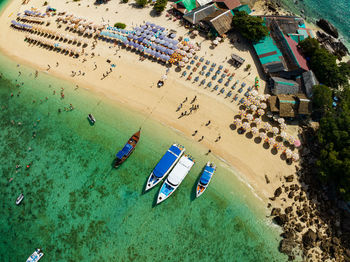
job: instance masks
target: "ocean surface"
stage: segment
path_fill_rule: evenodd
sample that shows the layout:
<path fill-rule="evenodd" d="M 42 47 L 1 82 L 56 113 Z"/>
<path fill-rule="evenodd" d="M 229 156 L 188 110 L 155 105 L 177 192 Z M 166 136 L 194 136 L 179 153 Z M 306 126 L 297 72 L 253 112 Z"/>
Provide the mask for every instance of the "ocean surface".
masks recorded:
<path fill-rule="evenodd" d="M 330 0 L 297 0 L 299 1 L 291 0 L 278 0 L 286 9 L 291 11 L 296 14 L 301 15 L 303 10 L 308 22 L 316 23 L 317 19 L 323 18 L 329 20 L 338 30 L 344 39 L 346 46 L 350 49 L 350 18 L 349 20 L 350 12 L 350 0 L 336 0 L 338 1 Z"/>

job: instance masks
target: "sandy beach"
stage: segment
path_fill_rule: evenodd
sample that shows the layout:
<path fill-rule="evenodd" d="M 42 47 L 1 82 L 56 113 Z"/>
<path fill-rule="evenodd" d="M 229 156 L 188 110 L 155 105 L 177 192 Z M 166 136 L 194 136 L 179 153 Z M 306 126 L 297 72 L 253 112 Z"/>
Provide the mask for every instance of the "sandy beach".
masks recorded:
<path fill-rule="evenodd" d="M 257 195 L 267 203 L 269 197 L 273 195 L 275 188 L 279 185 L 282 178 L 295 173 L 295 164 L 289 165 L 280 158 L 281 153 L 275 154 L 271 153 L 271 148 L 265 149 L 261 143 L 255 143 L 254 138 L 247 138 L 245 134 L 241 135 L 232 127 L 232 122 L 239 109 L 236 101 L 232 102 L 216 92 L 212 92 L 202 86 L 185 79 L 173 66 L 168 73 L 168 78 L 162 88 L 157 88 L 156 83 L 166 71 L 167 67 L 148 60 L 140 61 L 140 55 L 98 40 L 95 50 L 91 50 L 92 39 L 88 39 L 89 43 L 85 51 L 88 55 L 81 55 L 78 59 L 23 42 L 27 33 L 16 30 L 10 27 L 11 20 L 15 18 L 15 14 L 34 7 L 42 8 L 42 1 L 32 0 L 26 6 L 17 1 L 10 2 L 1 15 L 0 20 L 2 34 L 7 36 L 0 39 L 0 47 L 3 52 L 20 63 L 29 65 L 39 70 L 73 82 L 80 87 L 87 88 L 93 93 L 97 92 L 145 115 L 179 130 L 187 136 L 210 149 L 212 153 L 223 159 L 237 170 L 242 179 L 252 186 Z M 131 4 L 123 4 L 111 2 L 103 5 L 94 5 L 94 1 L 67 2 L 47 2 L 59 12 L 68 10 L 78 16 L 100 23 L 104 20 L 112 25 L 116 22 L 124 22 L 131 31 L 133 26 L 149 21 L 177 31 L 178 36 L 186 36 L 187 30 L 178 23 L 168 19 L 164 13 L 158 17 L 150 16 L 151 6 L 143 9 L 136 8 Z M 236 73 L 233 81 L 238 80 L 252 87 L 256 75 L 263 79 L 251 46 L 242 40 L 232 45 L 227 38 L 214 49 L 210 48 L 211 42 L 197 35 L 192 41 L 200 42 L 202 47 L 197 55 L 216 63 L 221 64 L 231 72 Z M 240 69 L 236 69 L 229 64 L 227 60 L 232 52 L 245 58 L 246 62 Z M 192 104 L 200 106 L 192 114 L 179 118 L 181 112 L 188 111 L 191 106 L 190 101 L 196 96 L 196 101 Z M 287 132 L 295 136 L 298 131 L 298 126 L 288 126 Z M 50 18 L 51 22 L 49 28 L 56 29 L 55 16 Z M 110 70 L 112 64 L 116 65 L 108 76 L 101 80 L 106 72 Z M 243 70 L 246 64 L 251 64 L 250 74 Z M 176 113 L 176 109 L 183 102 L 183 108 Z M 266 184 L 265 175 L 269 178 L 270 184 Z M 239 36 L 233 35 L 228 37 L 235 39 Z M 262 82 L 260 86 L 264 87 L 266 83 Z M 210 119 L 210 125 L 205 125 Z"/>

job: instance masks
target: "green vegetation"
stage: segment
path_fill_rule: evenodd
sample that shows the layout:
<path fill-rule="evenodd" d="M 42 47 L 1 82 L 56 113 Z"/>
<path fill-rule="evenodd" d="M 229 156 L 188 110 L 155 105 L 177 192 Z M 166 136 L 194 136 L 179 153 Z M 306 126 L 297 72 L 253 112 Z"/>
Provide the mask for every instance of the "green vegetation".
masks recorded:
<path fill-rule="evenodd" d="M 148 3 L 147 0 L 136 0 L 136 4 L 141 7 L 145 7 L 147 4 Z"/>
<path fill-rule="evenodd" d="M 267 27 L 263 24 L 264 22 L 262 18 L 248 15 L 245 11 L 238 11 L 240 12 L 235 12 L 235 14 L 232 21 L 232 27 L 238 31 L 246 38 L 254 42 L 257 42 L 264 38 L 264 37 L 268 35 L 269 31 Z"/>
<path fill-rule="evenodd" d="M 128 0 L 122 0 L 122 3 L 128 3 Z"/>
<path fill-rule="evenodd" d="M 312 100 L 313 106 L 312 106 L 314 114 L 315 114 L 318 119 L 322 117 L 325 113 L 332 109 L 332 101 L 333 103 L 332 95 L 332 91 L 329 87 L 322 85 L 315 85 L 313 88 L 313 93 Z"/>
<path fill-rule="evenodd" d="M 127 26 L 123 23 L 117 22 L 119 23 L 115 23 L 114 26 L 115 27 L 121 29 L 125 29 L 126 27 Z"/>
<path fill-rule="evenodd" d="M 168 0 L 157 0 L 154 6 L 155 7 L 153 7 L 156 12 L 160 13 L 165 10 Z"/>
<path fill-rule="evenodd" d="M 337 88 L 344 85 L 348 83 L 348 80 L 350 76 L 350 66 L 345 63 L 341 63 L 338 65 L 336 61 L 337 57 L 330 53 L 325 49 L 321 47 L 316 39 L 311 38 L 307 38 L 299 43 L 301 49 L 304 54 L 309 60 L 309 64 L 319 82 L 323 84 L 333 88 Z"/>
<path fill-rule="evenodd" d="M 323 108 L 327 108 L 324 113 L 323 117 L 320 122 L 320 126 L 317 133 L 317 137 L 320 149 L 319 155 L 316 164 L 321 180 L 328 184 L 328 185 L 333 184 L 339 193 L 343 196 L 345 200 L 350 200 L 350 88 L 347 84 L 343 90 L 338 93 L 340 101 L 335 109 L 329 108 L 330 98 L 330 94 L 329 90 L 325 91 L 316 91 L 317 94 L 315 103 L 320 103 L 319 108 L 323 104 Z M 321 86 L 315 88 L 321 90 Z"/>
<path fill-rule="evenodd" d="M 43 4 L 43 6 L 49 5 L 48 4 L 48 2 L 46 0 Z"/>

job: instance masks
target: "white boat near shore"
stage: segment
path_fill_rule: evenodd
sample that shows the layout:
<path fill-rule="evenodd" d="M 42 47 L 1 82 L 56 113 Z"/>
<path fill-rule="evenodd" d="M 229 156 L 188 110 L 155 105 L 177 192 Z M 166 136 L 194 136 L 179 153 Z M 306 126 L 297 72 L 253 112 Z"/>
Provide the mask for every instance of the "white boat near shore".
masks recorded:
<path fill-rule="evenodd" d="M 24 197 L 25 196 L 21 193 L 16 200 L 16 205 L 19 205 L 22 201 Z"/>
<path fill-rule="evenodd" d="M 158 184 L 163 178 L 167 176 L 174 166 L 178 161 L 185 151 L 185 148 L 182 146 L 177 144 L 173 144 L 167 151 L 155 167 L 150 175 L 146 184 L 145 191 L 146 191 L 152 188 Z"/>
<path fill-rule="evenodd" d="M 37 249 L 36 249 L 32 255 L 28 258 L 26 262 L 36 262 L 40 260 L 44 254 L 42 251 L 43 250 Z"/>
<path fill-rule="evenodd" d="M 189 156 L 185 155 L 180 158 L 179 162 L 178 162 L 170 173 L 168 177 L 164 182 L 159 192 L 157 199 L 157 204 L 158 204 L 162 202 L 170 196 L 178 187 L 194 165 L 194 160 Z"/>

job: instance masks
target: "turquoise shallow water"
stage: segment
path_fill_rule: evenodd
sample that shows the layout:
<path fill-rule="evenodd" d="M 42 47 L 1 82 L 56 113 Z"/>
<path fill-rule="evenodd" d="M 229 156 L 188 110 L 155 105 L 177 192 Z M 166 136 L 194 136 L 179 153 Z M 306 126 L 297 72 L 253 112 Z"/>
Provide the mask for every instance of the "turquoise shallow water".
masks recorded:
<path fill-rule="evenodd" d="M 285 257 L 278 252 L 279 231 L 264 219 L 264 209 L 259 201 L 225 164 L 214 159 L 218 165 L 218 173 L 203 196 L 198 199 L 193 199 L 195 181 L 208 158 L 204 156 L 205 149 L 195 145 L 172 130 L 148 119 L 143 125 L 140 143 L 132 156 L 117 170 L 111 169 L 112 157 L 144 120 L 144 116 L 109 104 L 108 101 L 81 89 L 75 90 L 73 85 L 57 80 L 42 73 L 35 79 L 33 70 L 16 64 L 0 56 L 0 67 L 3 77 L 0 81 L 1 130 L 0 135 L 0 194 L 1 198 L 0 221 L 0 261 L 23 261 L 33 252 L 34 248 L 41 247 L 45 253 L 44 261 L 159 261 L 163 260 L 180 261 L 285 261 Z M 175 141 L 184 144 L 196 159 L 196 164 L 175 194 L 161 205 L 155 207 L 154 203 L 159 187 L 145 194 L 141 193 L 148 175 L 167 148 Z M 98 121 L 94 127 L 90 126 L 86 118 L 87 112 L 93 112 Z M 26 197 L 20 206 L 15 206 L 15 199 L 22 191 Z M 68 107 L 71 102 L 75 107 L 74 111 L 58 113 L 58 108 Z M 228 186 L 221 178 L 229 176 L 235 187 Z M 63 86 L 66 98 L 60 100 L 59 93 Z M 24 166 L 29 163 L 31 167 L 26 171 Z M 16 171 L 17 163 L 23 167 Z M 32 139 L 33 131 L 37 136 Z M 12 176 L 13 182 L 8 182 Z M 18 70 L 22 72 L 19 77 Z"/>
<path fill-rule="evenodd" d="M 294 0 L 279 0 L 287 9 L 292 11 L 300 15 L 302 10 L 304 10 L 304 14 L 309 20 L 311 22 L 315 23 L 319 18 L 324 18 L 330 21 L 335 25 L 339 32 L 344 38 L 347 46 L 350 50 L 350 21 L 349 17 L 350 13 L 350 0 L 340 0 L 336 1 L 332 0 L 299 0 L 297 5 Z"/>

